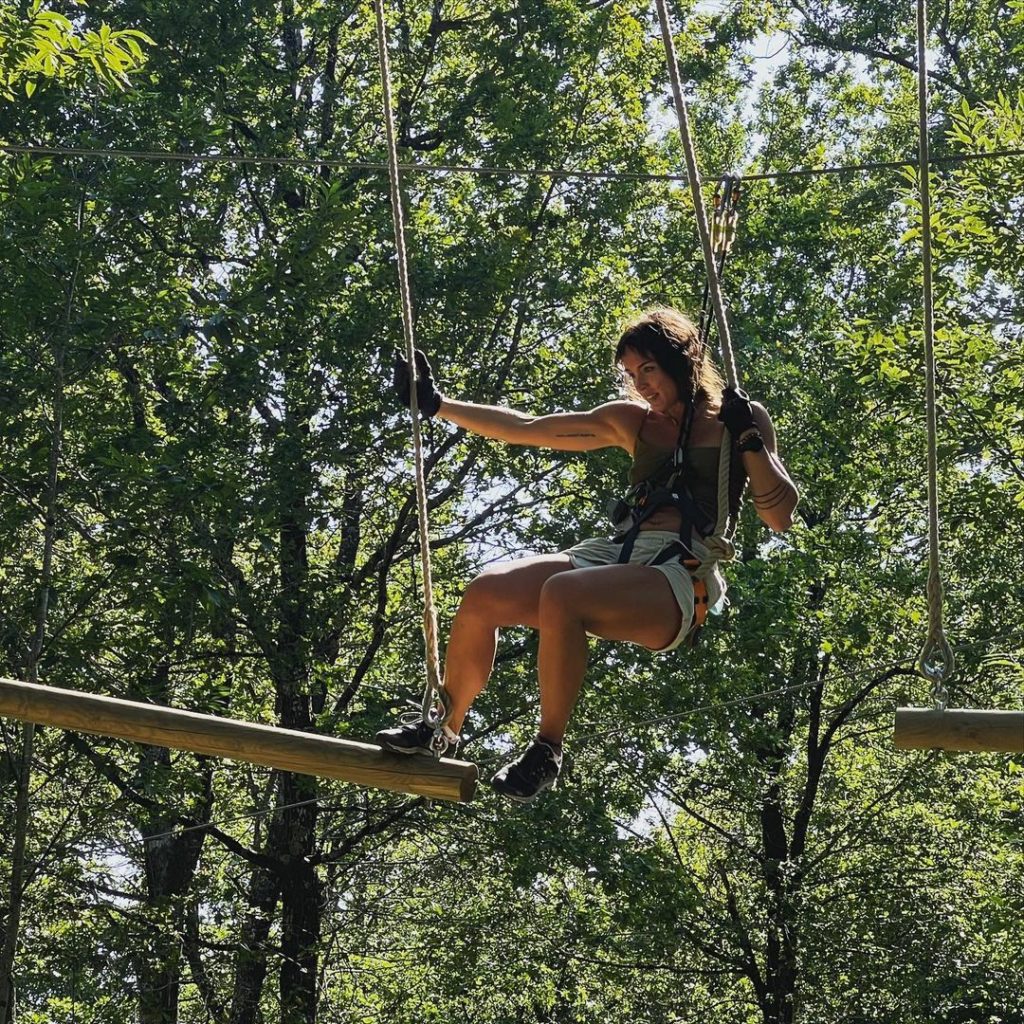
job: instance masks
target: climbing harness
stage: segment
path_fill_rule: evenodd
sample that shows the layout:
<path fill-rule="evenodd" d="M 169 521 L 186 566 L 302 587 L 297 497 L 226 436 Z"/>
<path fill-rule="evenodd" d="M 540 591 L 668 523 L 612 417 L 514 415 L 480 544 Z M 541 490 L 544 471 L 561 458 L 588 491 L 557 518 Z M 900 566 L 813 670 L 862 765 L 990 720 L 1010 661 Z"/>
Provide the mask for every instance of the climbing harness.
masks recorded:
<path fill-rule="evenodd" d="M 690 628 L 683 642 L 685 646 L 693 647 L 709 611 L 709 597 L 706 578 L 714 569 L 717 562 L 731 559 L 735 552 L 731 541 L 737 511 L 732 500 L 731 451 L 734 444 L 728 430 L 724 431 L 719 456 L 717 520 L 713 520 L 696 502 L 688 485 L 687 451 L 694 413 L 694 403 L 690 400 L 671 459 L 651 477 L 631 487 L 624 497 L 609 504 L 608 512 L 616 532 L 613 541 L 622 544 L 618 564 L 628 563 L 643 524 L 662 508 L 673 508 L 680 513 L 679 539 L 662 550 L 648 565 L 656 566 L 678 558 L 689 573 L 693 587 L 694 607 Z M 695 539 L 707 549 L 708 555 L 702 558 L 693 549 Z"/>

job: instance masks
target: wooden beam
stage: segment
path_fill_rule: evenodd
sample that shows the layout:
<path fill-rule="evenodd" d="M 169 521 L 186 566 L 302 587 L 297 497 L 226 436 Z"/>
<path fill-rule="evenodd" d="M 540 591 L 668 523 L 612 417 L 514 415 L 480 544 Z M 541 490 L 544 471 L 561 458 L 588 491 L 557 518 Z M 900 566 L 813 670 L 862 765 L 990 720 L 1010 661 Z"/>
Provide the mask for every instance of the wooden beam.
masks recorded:
<path fill-rule="evenodd" d="M 377 788 L 452 801 L 470 801 L 474 795 L 479 771 L 473 763 L 449 759 L 386 753 L 375 745 L 81 692 L 0 678 L 0 715 L 42 725 L 258 764 L 281 770 L 336 779 Z"/>
<path fill-rule="evenodd" d="M 957 751 L 1024 753 L 1024 711 L 948 709 L 944 711 L 924 708 L 901 707 L 896 710 L 894 737 L 895 747 L 902 749 L 939 749 Z"/>

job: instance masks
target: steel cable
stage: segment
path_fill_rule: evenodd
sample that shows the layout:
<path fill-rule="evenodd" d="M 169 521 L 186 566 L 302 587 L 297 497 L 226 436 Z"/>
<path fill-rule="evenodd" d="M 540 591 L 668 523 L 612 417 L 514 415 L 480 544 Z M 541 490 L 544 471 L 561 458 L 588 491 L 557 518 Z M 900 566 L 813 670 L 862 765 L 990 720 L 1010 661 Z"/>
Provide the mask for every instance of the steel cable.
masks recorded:
<path fill-rule="evenodd" d="M 280 155 L 236 155 L 163 150 L 106 149 L 34 144 L 15 144 L 0 142 L 0 154 L 158 162 L 209 164 L 229 166 L 261 166 L 318 169 L 322 168 L 387 173 L 389 164 L 383 162 L 324 157 L 291 157 Z M 398 167 L 402 174 L 470 174 L 500 177 L 539 177 L 603 181 L 672 182 L 687 183 L 688 175 L 676 173 L 654 173 L 619 171 L 591 171 L 567 168 L 502 167 L 471 164 L 436 164 L 400 161 Z M 875 171 L 919 168 L 919 158 L 901 160 L 864 162 L 812 168 L 791 168 L 783 171 L 743 172 L 738 175 L 744 182 L 777 181 L 795 178 L 809 178 Z M 931 166 L 967 162 L 1024 157 L 1024 149 L 1005 149 L 930 157 Z"/>

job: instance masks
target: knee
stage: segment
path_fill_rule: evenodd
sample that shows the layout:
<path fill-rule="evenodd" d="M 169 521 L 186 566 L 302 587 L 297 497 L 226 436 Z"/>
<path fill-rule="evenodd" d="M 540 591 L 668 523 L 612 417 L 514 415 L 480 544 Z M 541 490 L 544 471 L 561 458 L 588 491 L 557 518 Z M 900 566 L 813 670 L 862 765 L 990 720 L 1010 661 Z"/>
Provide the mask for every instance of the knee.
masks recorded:
<path fill-rule="evenodd" d="M 497 573 L 486 570 L 471 581 L 464 592 L 460 604 L 459 611 L 468 614 L 494 614 L 498 609 L 502 594 L 502 588 L 500 579 Z"/>
<path fill-rule="evenodd" d="M 564 617 L 579 608 L 579 597 L 577 585 L 571 573 L 563 573 L 552 577 L 545 582 L 540 593 L 539 611 L 542 618 Z"/>

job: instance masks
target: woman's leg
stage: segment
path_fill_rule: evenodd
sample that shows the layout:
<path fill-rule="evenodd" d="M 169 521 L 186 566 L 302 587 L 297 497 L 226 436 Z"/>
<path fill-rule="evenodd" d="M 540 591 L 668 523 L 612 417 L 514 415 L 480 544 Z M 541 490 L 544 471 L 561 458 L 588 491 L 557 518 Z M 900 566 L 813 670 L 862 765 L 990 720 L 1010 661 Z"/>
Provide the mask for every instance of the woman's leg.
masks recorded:
<path fill-rule="evenodd" d="M 540 624 L 540 596 L 545 584 L 556 574 L 572 569 L 568 555 L 554 554 L 501 563 L 490 567 L 468 585 L 452 625 L 445 655 L 444 687 L 451 701 L 451 713 L 447 725 L 456 733 L 460 732 L 467 711 L 488 680 L 493 666 L 499 627 L 518 625 L 537 628 Z"/>
<path fill-rule="evenodd" d="M 548 578 L 543 584 L 539 601 L 541 720 L 539 732 L 542 737 L 557 744 L 561 742 L 583 681 L 588 655 L 587 632 L 611 640 L 632 642 L 656 651 L 666 646 L 680 633 L 682 614 L 665 574 L 646 565 L 612 565 L 587 568 Z"/>

